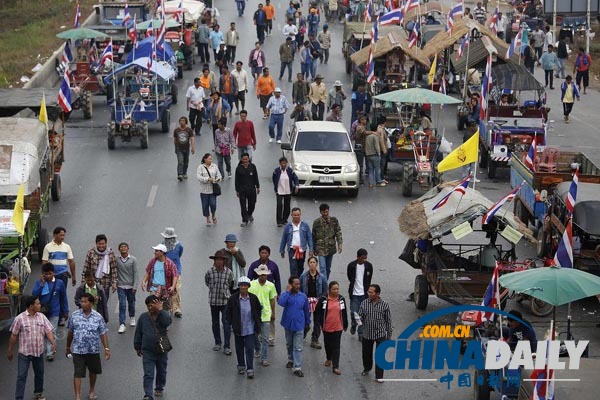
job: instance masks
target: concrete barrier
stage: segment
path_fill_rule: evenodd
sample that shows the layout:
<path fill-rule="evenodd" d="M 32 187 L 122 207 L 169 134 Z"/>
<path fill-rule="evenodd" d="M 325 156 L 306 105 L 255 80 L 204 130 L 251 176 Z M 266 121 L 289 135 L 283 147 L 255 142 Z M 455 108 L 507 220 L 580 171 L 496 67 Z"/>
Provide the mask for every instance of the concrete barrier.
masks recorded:
<path fill-rule="evenodd" d="M 56 67 L 56 60 L 61 58 L 64 50 L 64 44 L 62 44 L 43 65 L 41 69 L 35 73 L 27 83 L 22 87 L 27 88 L 35 88 L 54 87 L 61 77 L 56 72 L 55 65 Z M 95 24 L 97 20 L 97 16 L 95 12 L 92 12 L 83 23 L 82 26 L 91 25 Z"/>

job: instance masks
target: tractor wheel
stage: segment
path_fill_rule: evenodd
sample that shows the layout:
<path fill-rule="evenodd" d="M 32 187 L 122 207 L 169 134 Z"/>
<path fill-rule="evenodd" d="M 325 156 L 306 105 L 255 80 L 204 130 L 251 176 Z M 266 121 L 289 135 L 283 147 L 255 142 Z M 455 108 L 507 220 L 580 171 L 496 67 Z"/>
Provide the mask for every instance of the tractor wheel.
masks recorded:
<path fill-rule="evenodd" d="M 142 149 L 147 149 L 148 147 L 149 138 L 148 129 L 148 123 L 144 122 L 142 126 L 142 132 L 140 138 L 140 145 Z"/>
<path fill-rule="evenodd" d="M 429 292 L 429 285 L 426 276 L 422 275 L 418 275 L 415 279 L 414 290 L 414 300 L 416 308 L 420 310 L 425 310 L 427 306 L 428 302 Z"/>
<path fill-rule="evenodd" d="M 116 126 L 115 122 L 111 122 L 108 126 L 108 134 L 107 141 L 108 149 L 110 150 L 114 150 L 115 148 L 115 140 Z"/>
<path fill-rule="evenodd" d="M 490 394 L 491 391 L 489 386 L 488 377 L 489 376 L 487 370 L 476 370 L 474 376 L 473 384 L 474 390 L 474 398 L 477 400 L 490 400 L 491 397 Z M 481 379 L 482 383 L 480 384 L 477 382 Z M 482 379 L 478 377 L 484 378 Z"/>
<path fill-rule="evenodd" d="M 92 118 L 93 110 L 93 99 L 92 92 L 90 91 L 85 91 L 82 95 L 82 110 L 84 118 L 85 119 L 90 119 Z"/>
<path fill-rule="evenodd" d="M 544 226 L 542 225 L 538 230 L 537 236 L 536 255 L 541 258 L 546 256 L 547 254 L 547 250 L 548 246 L 547 245 L 546 234 L 544 230 Z"/>
<path fill-rule="evenodd" d="M 40 225 L 38 228 L 38 233 L 36 243 L 37 251 L 38 255 L 38 259 L 41 263 L 42 259 L 43 253 L 44 248 L 49 241 L 48 237 L 48 233 L 47 230 Z"/>
<path fill-rule="evenodd" d="M 494 179 L 496 176 L 497 162 L 492 160 L 489 160 L 488 164 L 487 173 L 489 179 Z"/>
<path fill-rule="evenodd" d="M 172 102 L 173 104 L 177 104 L 178 100 L 178 90 L 177 86 L 173 83 L 171 87 L 171 92 Z"/>
<path fill-rule="evenodd" d="M 162 113 L 161 120 L 162 128 L 162 132 L 165 133 L 169 132 L 170 118 L 170 110 L 168 109 L 164 109 Z"/>
<path fill-rule="evenodd" d="M 412 195 L 413 178 L 414 172 L 414 166 L 409 163 L 403 163 L 402 182 L 402 192 L 403 196 L 407 197 L 411 197 Z"/>
<path fill-rule="evenodd" d="M 489 159 L 489 155 L 486 150 L 486 149 L 481 146 L 480 147 L 479 152 L 480 156 L 479 161 L 479 167 L 482 169 L 486 169 L 488 166 Z"/>
<path fill-rule="evenodd" d="M 457 129 L 460 131 L 464 130 L 465 122 L 465 120 L 463 116 L 459 115 L 457 115 L 456 120 L 457 125 Z"/>
<path fill-rule="evenodd" d="M 553 310 L 553 306 L 550 304 L 538 299 L 531 297 L 530 300 L 530 308 L 532 313 L 536 316 L 541 317 L 545 317 L 551 314 Z"/>
<path fill-rule="evenodd" d="M 51 190 L 51 196 L 53 201 L 59 201 L 61 197 L 62 188 L 61 185 L 61 177 L 60 175 L 55 173 L 52 181 Z"/>

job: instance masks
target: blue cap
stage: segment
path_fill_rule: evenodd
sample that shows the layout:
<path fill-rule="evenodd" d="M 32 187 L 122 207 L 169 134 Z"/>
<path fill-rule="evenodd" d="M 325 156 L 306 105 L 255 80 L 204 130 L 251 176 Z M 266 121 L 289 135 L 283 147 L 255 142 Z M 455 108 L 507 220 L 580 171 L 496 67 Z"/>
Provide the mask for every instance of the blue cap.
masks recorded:
<path fill-rule="evenodd" d="M 235 234 L 227 234 L 225 238 L 225 242 L 237 242 L 237 238 Z"/>

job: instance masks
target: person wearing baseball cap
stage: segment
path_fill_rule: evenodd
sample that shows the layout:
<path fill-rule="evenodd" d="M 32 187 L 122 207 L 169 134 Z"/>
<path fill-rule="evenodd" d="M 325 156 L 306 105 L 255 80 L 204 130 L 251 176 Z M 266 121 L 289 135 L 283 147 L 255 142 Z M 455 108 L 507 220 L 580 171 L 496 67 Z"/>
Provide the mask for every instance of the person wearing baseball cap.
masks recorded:
<path fill-rule="evenodd" d="M 254 375 L 253 360 L 256 336 L 260 333 L 261 323 L 261 304 L 257 296 L 249 292 L 249 288 L 251 284 L 250 279 L 245 276 L 241 276 L 237 282 L 239 291 L 231 296 L 228 300 L 226 310 L 226 319 L 231 323 L 231 327 L 234 333 L 237 361 L 238 374 L 242 374 L 246 373 L 248 379 L 253 379 Z"/>
<path fill-rule="evenodd" d="M 154 258 L 148 264 L 146 268 L 146 272 L 142 282 L 142 289 L 157 296 L 163 303 L 163 309 L 167 310 L 171 310 L 171 298 L 175 295 L 178 279 L 178 274 L 176 264 L 166 256 L 167 251 L 167 247 L 162 243 L 152 247 L 154 251 Z"/>
<path fill-rule="evenodd" d="M 269 339 L 271 323 L 275 321 L 275 303 L 277 296 L 277 291 L 274 284 L 267 279 L 271 274 L 269 267 L 265 264 L 260 264 L 253 272 L 259 277 L 252 281 L 250 287 L 249 292 L 256 295 L 262 307 L 260 330 L 260 341 L 257 341 L 257 345 L 255 349 L 255 356 L 260 356 L 261 363 L 264 367 L 270 365 L 267 359 L 268 355 Z"/>
<path fill-rule="evenodd" d="M 214 255 L 209 257 L 213 262 L 213 266 L 205 273 L 205 283 L 209 290 L 209 303 L 211 312 L 212 330 L 215 343 L 213 347 L 213 351 L 220 351 L 222 343 L 224 346 L 224 354 L 228 356 L 232 354 L 230 345 L 231 335 L 231 326 L 226 317 L 227 302 L 231 295 L 231 291 L 233 288 L 233 278 L 232 271 L 224 266 L 227 258 L 226 252 L 222 250 L 218 250 Z M 220 318 L 223 324 L 224 342 L 222 342 L 221 337 Z"/>
<path fill-rule="evenodd" d="M 178 278 L 176 288 L 176 293 L 173 297 L 172 302 L 173 310 L 175 317 L 180 318 L 182 317 L 180 292 L 181 288 L 181 278 L 182 270 L 181 257 L 182 257 L 184 248 L 180 241 L 177 240 L 177 235 L 173 227 L 166 227 L 161 235 L 164 239 L 162 243 L 167 248 L 166 257 L 172 261 L 177 266 Z"/>
<path fill-rule="evenodd" d="M 246 261 L 242 252 L 237 246 L 237 236 L 231 233 L 226 235 L 225 240 L 225 247 L 221 249 L 226 258 L 225 261 L 225 266 L 232 271 L 233 287 L 232 293 L 238 291 L 238 281 L 241 276 L 246 276 L 245 268 L 246 264 Z"/>
<path fill-rule="evenodd" d="M 281 94 L 281 89 L 277 87 L 268 102 L 266 107 L 270 114 L 269 129 L 269 137 L 270 135 L 269 143 L 273 142 L 275 135 L 274 129 L 277 124 L 277 143 L 280 144 L 283 132 L 283 127 L 284 115 L 291 107 L 286 98 L 286 97 Z"/>

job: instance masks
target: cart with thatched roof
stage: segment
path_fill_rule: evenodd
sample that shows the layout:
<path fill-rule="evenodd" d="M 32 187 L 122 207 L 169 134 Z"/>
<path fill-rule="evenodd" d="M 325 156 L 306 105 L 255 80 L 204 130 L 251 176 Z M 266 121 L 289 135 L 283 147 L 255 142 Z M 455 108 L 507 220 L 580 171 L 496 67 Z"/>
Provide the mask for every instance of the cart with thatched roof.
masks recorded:
<path fill-rule="evenodd" d="M 347 74 L 352 73 L 354 64 L 351 58 L 352 55 L 363 48 L 369 47 L 371 39 L 370 32 L 371 27 L 362 22 L 354 22 L 346 21 L 344 25 L 344 31 L 342 47 L 342 51 L 345 61 L 345 69 Z M 381 26 L 379 29 L 379 35 L 385 36 L 386 35 L 393 30 L 398 30 L 398 26 Z"/>
<path fill-rule="evenodd" d="M 480 225 L 481 218 L 493 203 L 474 189 L 467 188 L 463 197 L 457 192 L 453 193 L 456 182 L 439 185 L 404 207 L 398 219 L 401 231 L 409 237 L 400 259 L 422 273 L 415 278 L 414 299 L 416 309 L 426 309 L 430 293 L 453 304 L 472 304 L 480 302 L 492 277 L 497 260 L 501 260 L 509 266 L 505 270 L 510 271 L 510 265 L 516 261 L 515 245 L 523 235 L 533 242 L 532 233 L 508 210 L 500 210 L 489 224 Z M 473 238 L 471 243 L 464 243 L 463 238 L 467 236 Z M 500 235 L 503 239 L 503 244 L 497 244 Z M 450 194 L 445 203 L 438 205 Z"/>

